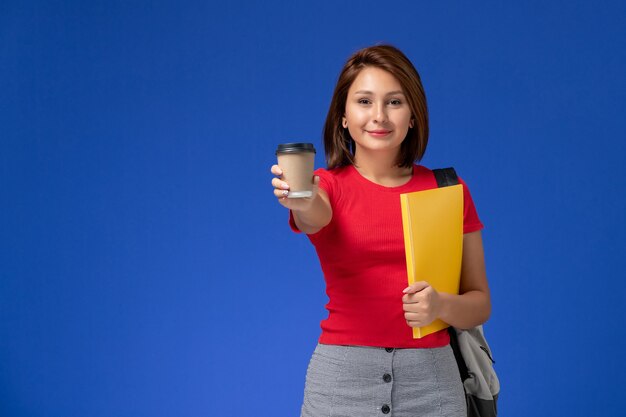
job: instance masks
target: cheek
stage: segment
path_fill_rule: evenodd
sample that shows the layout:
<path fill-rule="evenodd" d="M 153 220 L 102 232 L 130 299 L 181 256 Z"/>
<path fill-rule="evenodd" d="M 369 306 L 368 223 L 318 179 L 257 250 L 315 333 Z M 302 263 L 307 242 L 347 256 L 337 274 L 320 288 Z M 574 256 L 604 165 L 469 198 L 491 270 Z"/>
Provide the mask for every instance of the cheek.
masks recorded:
<path fill-rule="evenodd" d="M 368 121 L 367 115 L 362 112 L 356 111 L 350 111 L 352 112 L 346 113 L 346 118 L 349 126 L 358 127 L 362 126 L 362 125 Z"/>
<path fill-rule="evenodd" d="M 403 112 L 402 114 L 398 114 L 397 123 L 400 126 L 406 127 L 410 127 L 411 121 L 411 116 L 410 112 Z"/>

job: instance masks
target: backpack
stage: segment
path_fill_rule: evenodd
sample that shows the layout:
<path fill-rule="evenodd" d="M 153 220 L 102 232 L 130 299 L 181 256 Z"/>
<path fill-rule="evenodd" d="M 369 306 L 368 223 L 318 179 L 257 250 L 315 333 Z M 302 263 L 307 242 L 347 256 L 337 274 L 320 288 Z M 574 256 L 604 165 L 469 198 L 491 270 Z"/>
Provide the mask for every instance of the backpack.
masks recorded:
<path fill-rule="evenodd" d="M 482 325 L 469 329 L 462 330 L 451 327 L 447 328 L 450 335 L 450 344 L 454 353 L 465 392 L 467 407 L 468 417 L 497 417 L 497 401 L 500 389 L 499 381 L 493 366 L 495 362 L 485 337 Z M 457 175 L 453 167 L 433 170 L 439 188 L 459 184 Z"/>

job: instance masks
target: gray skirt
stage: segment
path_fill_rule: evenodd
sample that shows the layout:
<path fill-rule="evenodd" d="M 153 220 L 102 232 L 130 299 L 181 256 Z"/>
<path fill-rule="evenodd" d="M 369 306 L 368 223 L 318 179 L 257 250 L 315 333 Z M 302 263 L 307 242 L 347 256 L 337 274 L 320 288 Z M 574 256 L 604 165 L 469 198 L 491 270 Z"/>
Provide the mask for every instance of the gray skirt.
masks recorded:
<path fill-rule="evenodd" d="M 312 356 L 307 371 L 301 417 L 382 417 L 386 416 L 401 417 L 467 417 L 464 391 L 452 350 L 449 345 L 441 348 L 417 349 L 398 349 L 356 346 L 346 346 L 318 344 Z"/>

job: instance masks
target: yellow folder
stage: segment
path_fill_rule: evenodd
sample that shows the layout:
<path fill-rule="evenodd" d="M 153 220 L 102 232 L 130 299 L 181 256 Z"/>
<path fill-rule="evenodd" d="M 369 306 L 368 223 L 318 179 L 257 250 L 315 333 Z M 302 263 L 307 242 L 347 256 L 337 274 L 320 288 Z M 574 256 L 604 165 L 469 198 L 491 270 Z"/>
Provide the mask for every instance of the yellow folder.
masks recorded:
<path fill-rule="evenodd" d="M 426 281 L 439 292 L 458 294 L 459 290 L 462 256 L 463 234 L 463 192 L 461 184 L 410 193 L 400 194 L 401 202 L 404 238 L 409 286 L 418 281 Z M 418 328 L 413 328 L 413 338 L 420 338 L 450 326 L 446 323 L 438 319 L 429 325 Z"/>

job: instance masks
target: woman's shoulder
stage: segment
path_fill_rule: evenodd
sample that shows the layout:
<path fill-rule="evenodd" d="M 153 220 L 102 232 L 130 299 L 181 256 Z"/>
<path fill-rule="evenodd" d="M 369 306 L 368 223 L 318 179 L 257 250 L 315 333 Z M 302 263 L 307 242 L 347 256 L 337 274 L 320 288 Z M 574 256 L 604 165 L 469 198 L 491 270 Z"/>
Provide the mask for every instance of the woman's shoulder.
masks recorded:
<path fill-rule="evenodd" d="M 427 167 L 423 165 L 418 164 L 414 164 L 414 173 L 418 175 L 428 175 L 432 174 L 432 170 Z"/>
<path fill-rule="evenodd" d="M 346 177 L 349 176 L 350 172 L 349 166 L 343 166 L 330 169 L 326 168 L 319 168 L 315 170 L 314 174 L 320 177 L 321 181 L 330 183 L 334 184 L 339 183 L 343 183 Z"/>
<path fill-rule="evenodd" d="M 434 180 L 435 176 L 433 170 L 423 165 L 415 164 L 414 165 L 414 170 L 413 175 L 417 181 L 424 181 L 428 183 L 429 183 Z"/>
<path fill-rule="evenodd" d="M 341 167 L 337 167 L 329 169 L 330 168 L 319 168 L 315 170 L 315 174 L 318 175 L 322 175 L 328 177 L 338 177 L 342 175 L 345 175 L 348 171 L 349 166 L 343 166 Z"/>

